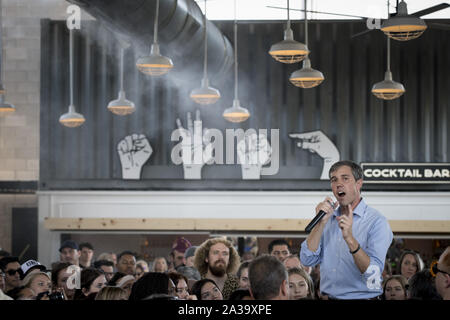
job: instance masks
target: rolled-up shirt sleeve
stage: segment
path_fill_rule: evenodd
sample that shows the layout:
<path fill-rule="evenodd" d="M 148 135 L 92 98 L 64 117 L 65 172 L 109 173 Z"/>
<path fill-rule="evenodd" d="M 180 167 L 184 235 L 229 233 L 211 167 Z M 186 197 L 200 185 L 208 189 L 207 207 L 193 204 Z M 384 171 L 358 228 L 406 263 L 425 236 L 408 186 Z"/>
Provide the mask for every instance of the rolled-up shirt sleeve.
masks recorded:
<path fill-rule="evenodd" d="M 307 243 L 307 239 L 302 242 L 301 246 L 300 255 L 300 259 L 301 263 L 305 266 L 314 266 L 321 263 L 322 257 L 321 253 L 322 251 L 322 241 L 320 242 L 318 247 L 316 251 L 311 251 L 308 247 Z"/>
<path fill-rule="evenodd" d="M 392 231 L 386 218 L 380 217 L 376 222 L 370 231 L 366 246 L 364 250 L 370 259 L 369 266 L 363 275 L 366 281 L 367 287 L 370 289 L 380 289 L 382 280 L 382 273 L 384 269 L 385 259 L 388 249 L 392 241 L 393 237 Z"/>

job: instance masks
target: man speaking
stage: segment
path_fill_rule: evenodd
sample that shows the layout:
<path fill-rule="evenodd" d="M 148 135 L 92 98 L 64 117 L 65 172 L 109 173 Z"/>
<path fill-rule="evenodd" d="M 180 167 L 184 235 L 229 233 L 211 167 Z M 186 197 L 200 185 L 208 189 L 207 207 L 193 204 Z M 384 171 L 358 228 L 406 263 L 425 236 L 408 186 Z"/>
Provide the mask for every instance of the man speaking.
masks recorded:
<path fill-rule="evenodd" d="M 320 265 L 320 291 L 333 299 L 372 299 L 382 294 L 382 275 L 386 254 L 393 238 L 392 232 L 387 219 L 374 209 L 368 206 L 361 197 L 361 189 L 363 182 L 363 175 L 361 167 L 352 161 L 342 161 L 334 163 L 329 172 L 332 191 L 337 201 L 335 204 L 329 196 L 316 206 L 316 215 L 322 211 L 326 214 L 314 227 L 308 237 L 301 245 L 300 259 L 303 265 L 308 266 Z"/>

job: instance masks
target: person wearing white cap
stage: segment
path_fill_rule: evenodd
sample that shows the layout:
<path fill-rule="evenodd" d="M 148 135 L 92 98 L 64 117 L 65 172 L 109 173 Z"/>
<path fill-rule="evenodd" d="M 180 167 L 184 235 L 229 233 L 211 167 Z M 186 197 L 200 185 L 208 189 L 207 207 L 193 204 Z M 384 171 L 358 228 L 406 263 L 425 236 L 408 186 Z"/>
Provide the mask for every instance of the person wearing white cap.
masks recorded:
<path fill-rule="evenodd" d="M 35 260 L 29 260 L 27 261 L 21 265 L 21 279 L 23 280 L 28 274 L 38 272 L 42 272 L 46 271 L 46 267 L 37 261 Z"/>

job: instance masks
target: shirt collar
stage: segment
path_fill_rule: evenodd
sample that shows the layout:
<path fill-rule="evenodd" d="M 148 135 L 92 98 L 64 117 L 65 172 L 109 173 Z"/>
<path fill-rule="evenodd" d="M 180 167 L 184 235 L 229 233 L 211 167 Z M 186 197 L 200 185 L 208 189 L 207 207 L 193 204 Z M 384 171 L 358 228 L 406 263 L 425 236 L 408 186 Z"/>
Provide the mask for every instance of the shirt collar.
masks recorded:
<path fill-rule="evenodd" d="M 353 213 L 361 217 L 363 216 L 366 210 L 367 206 L 362 197 L 361 200 L 357 206 L 353 211 Z M 341 212 L 340 211 L 340 207 L 339 207 L 334 211 L 333 215 L 336 216 L 340 216 Z"/>

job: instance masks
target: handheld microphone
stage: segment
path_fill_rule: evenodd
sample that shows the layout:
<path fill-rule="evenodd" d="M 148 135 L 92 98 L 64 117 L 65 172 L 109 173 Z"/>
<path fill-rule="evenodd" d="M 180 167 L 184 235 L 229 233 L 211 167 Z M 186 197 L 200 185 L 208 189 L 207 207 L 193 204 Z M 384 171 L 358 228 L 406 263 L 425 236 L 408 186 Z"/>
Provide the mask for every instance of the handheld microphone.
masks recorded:
<path fill-rule="evenodd" d="M 322 210 L 319 211 L 319 212 L 310 223 L 306 226 L 305 231 L 308 233 L 310 233 L 315 226 L 326 214 L 326 212 Z"/>
<path fill-rule="evenodd" d="M 318 213 L 310 223 L 306 226 L 305 231 L 306 233 L 310 233 L 317 223 L 319 223 L 322 218 L 326 215 L 326 212 L 322 210 L 321 209 Z M 331 202 L 329 202 L 333 208 L 334 208 L 334 204 Z"/>

